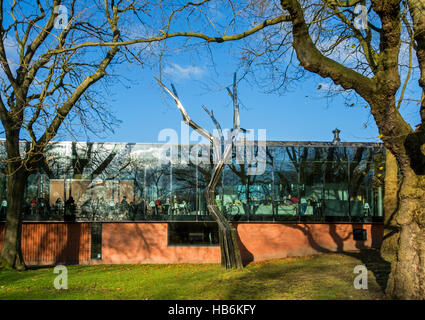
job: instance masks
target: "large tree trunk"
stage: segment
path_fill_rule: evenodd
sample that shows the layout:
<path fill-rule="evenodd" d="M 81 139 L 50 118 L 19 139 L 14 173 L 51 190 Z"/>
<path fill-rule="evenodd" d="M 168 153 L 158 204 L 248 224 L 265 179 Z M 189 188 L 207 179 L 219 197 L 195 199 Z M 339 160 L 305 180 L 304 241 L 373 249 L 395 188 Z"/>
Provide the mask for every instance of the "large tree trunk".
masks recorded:
<path fill-rule="evenodd" d="M 395 261 L 398 244 L 399 234 L 399 228 L 395 220 L 395 215 L 397 210 L 398 202 L 399 183 L 398 182 L 398 167 L 395 156 L 387 149 L 386 151 L 385 170 L 385 177 L 384 214 L 384 232 L 382 245 L 380 251 L 383 258 L 389 262 Z"/>
<path fill-rule="evenodd" d="M 6 130 L 7 167 L 7 194 L 6 198 L 7 202 L 7 207 L 5 231 L 0 259 L 0 268 L 13 268 L 18 270 L 22 270 L 26 268 L 22 255 L 21 244 L 22 218 L 22 206 L 24 199 L 24 193 L 29 171 L 28 166 L 24 164 L 20 154 L 19 143 L 19 130 L 15 129 Z"/>
<path fill-rule="evenodd" d="M 411 169 L 404 176 L 399 195 L 399 206 L 395 216 L 395 220 L 400 229 L 400 234 L 398 242 L 398 246 L 394 261 L 392 263 L 392 268 L 387 287 L 386 292 L 389 298 L 398 299 L 425 299 L 425 209 L 424 205 L 425 201 L 425 176 L 416 175 Z"/>
<path fill-rule="evenodd" d="M 0 267 L 5 268 L 13 268 L 19 270 L 24 270 L 26 266 L 23 259 L 21 247 L 22 216 L 22 205 L 24 198 L 24 193 L 26 182 L 26 173 L 21 169 L 8 176 L 7 191 L 7 205 L 6 226 L 0 260 Z"/>

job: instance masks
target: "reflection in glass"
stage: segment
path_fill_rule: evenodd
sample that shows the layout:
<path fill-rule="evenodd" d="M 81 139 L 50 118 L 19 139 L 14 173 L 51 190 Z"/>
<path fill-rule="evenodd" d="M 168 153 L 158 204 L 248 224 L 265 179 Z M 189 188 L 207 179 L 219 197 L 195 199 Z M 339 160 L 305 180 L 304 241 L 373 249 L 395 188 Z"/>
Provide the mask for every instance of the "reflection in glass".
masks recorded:
<path fill-rule="evenodd" d="M 204 152 L 209 147 L 197 145 L 174 146 L 178 156 L 176 161 L 163 161 L 167 159 L 163 144 L 96 143 L 57 142 L 48 145 L 42 167 L 28 177 L 22 209 L 24 220 L 79 221 L 212 221 L 207 209 L 204 194 L 213 169 L 212 153 Z M 240 161 L 234 152 L 232 162 L 225 167 L 221 181 L 217 187 L 216 198 L 219 207 L 230 221 L 236 221 L 369 221 L 373 218 L 383 218 L 383 188 L 385 153 L 380 145 L 359 143 L 351 144 L 270 142 L 266 148 L 265 161 L 265 171 L 259 175 L 249 175 L 250 164 Z M 7 204 L 6 198 L 7 178 L 5 172 L 6 162 L 2 161 L 0 168 L 0 219 L 5 219 Z M 1 141 L 0 151 L 5 157 L 4 141 Z M 28 147 L 27 142 L 22 142 L 24 149 Z M 254 155 L 259 149 L 253 148 Z"/>

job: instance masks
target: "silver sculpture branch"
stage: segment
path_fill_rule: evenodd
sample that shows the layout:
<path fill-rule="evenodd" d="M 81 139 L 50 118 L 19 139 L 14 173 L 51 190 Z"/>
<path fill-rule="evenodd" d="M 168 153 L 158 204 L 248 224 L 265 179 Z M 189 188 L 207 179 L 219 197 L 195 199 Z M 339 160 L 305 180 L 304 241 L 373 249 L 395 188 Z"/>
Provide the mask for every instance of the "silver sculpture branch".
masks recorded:
<path fill-rule="evenodd" d="M 208 210 L 218 225 L 220 242 L 222 266 L 226 268 L 242 268 L 243 266 L 238 243 L 238 238 L 236 230 L 227 220 L 218 207 L 215 194 L 215 189 L 219 181 L 222 176 L 223 170 L 227 162 L 231 158 L 233 146 L 236 142 L 240 131 L 239 120 L 239 110 L 236 93 L 236 75 L 235 73 L 233 88 L 233 94 L 230 95 L 233 99 L 233 122 L 234 126 L 231 132 L 230 142 L 225 145 L 222 131 L 219 123 L 214 116 L 212 111 L 203 106 L 204 109 L 209 115 L 216 126 L 220 136 L 220 143 L 216 143 L 216 139 L 214 135 L 202 128 L 193 121 L 192 121 L 178 97 L 175 87 L 172 85 L 173 93 L 159 80 L 155 78 L 159 83 L 173 98 L 183 117 L 184 122 L 210 141 L 214 149 L 214 168 L 207 188 L 205 194 Z"/>
<path fill-rule="evenodd" d="M 192 120 L 191 119 L 187 113 L 184 107 L 177 96 L 168 89 L 160 80 L 155 77 L 155 78 L 160 85 L 172 96 L 178 108 L 182 115 L 183 119 L 184 122 L 191 127 L 200 134 L 206 138 L 211 142 L 209 143 L 213 143 L 213 135 L 201 127 Z"/>

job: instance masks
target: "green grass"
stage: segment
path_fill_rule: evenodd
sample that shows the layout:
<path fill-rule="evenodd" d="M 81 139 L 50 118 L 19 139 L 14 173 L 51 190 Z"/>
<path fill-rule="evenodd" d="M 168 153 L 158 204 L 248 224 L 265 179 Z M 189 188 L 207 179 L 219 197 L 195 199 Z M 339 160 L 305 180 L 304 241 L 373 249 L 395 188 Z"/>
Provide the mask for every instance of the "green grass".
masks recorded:
<path fill-rule="evenodd" d="M 145 300 L 175 299 L 179 300 L 212 299 L 378 299 L 384 299 L 382 288 L 389 271 L 389 265 L 381 260 L 373 250 L 361 253 L 337 254 L 327 254 L 304 257 L 291 258 L 251 263 L 242 270 L 233 270 L 227 271 L 214 264 L 144 265 L 106 265 L 84 266 L 68 266 L 68 290 L 55 290 L 52 282 L 58 274 L 53 274 L 53 268 L 41 268 L 24 271 L 0 271 L 0 299 L 132 299 Z M 356 290 L 353 285 L 353 281 L 356 276 L 353 272 L 354 266 L 364 264 L 368 269 L 368 290 Z"/>

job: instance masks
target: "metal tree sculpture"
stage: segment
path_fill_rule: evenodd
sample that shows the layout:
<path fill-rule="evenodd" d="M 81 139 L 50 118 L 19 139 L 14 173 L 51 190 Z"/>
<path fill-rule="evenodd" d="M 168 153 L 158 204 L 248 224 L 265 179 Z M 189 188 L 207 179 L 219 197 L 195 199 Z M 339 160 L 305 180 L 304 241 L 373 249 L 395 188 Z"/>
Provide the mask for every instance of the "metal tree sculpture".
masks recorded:
<path fill-rule="evenodd" d="M 173 98 L 178 108 L 182 115 L 184 122 L 200 134 L 209 140 L 213 148 L 215 163 L 212 175 L 206 190 L 205 195 L 209 212 L 214 219 L 218 224 L 221 253 L 221 261 L 222 267 L 228 268 L 242 268 L 243 266 L 240 252 L 237 240 L 237 231 L 228 221 L 218 207 L 216 202 L 215 189 L 219 181 L 225 166 L 232 154 L 232 150 L 237 141 L 237 137 L 240 131 L 246 131 L 240 128 L 239 112 L 239 108 L 237 96 L 236 77 L 235 73 L 233 84 L 233 92 L 229 89 L 227 89 L 233 101 L 233 127 L 231 131 L 230 143 L 226 143 L 220 125 L 214 116 L 212 111 L 203 106 L 204 110 L 208 113 L 218 130 L 220 141 L 218 142 L 212 134 L 201 127 L 193 121 L 192 121 L 179 99 L 176 90 L 172 84 L 172 93 L 160 80 L 156 79 L 159 83 Z"/>

